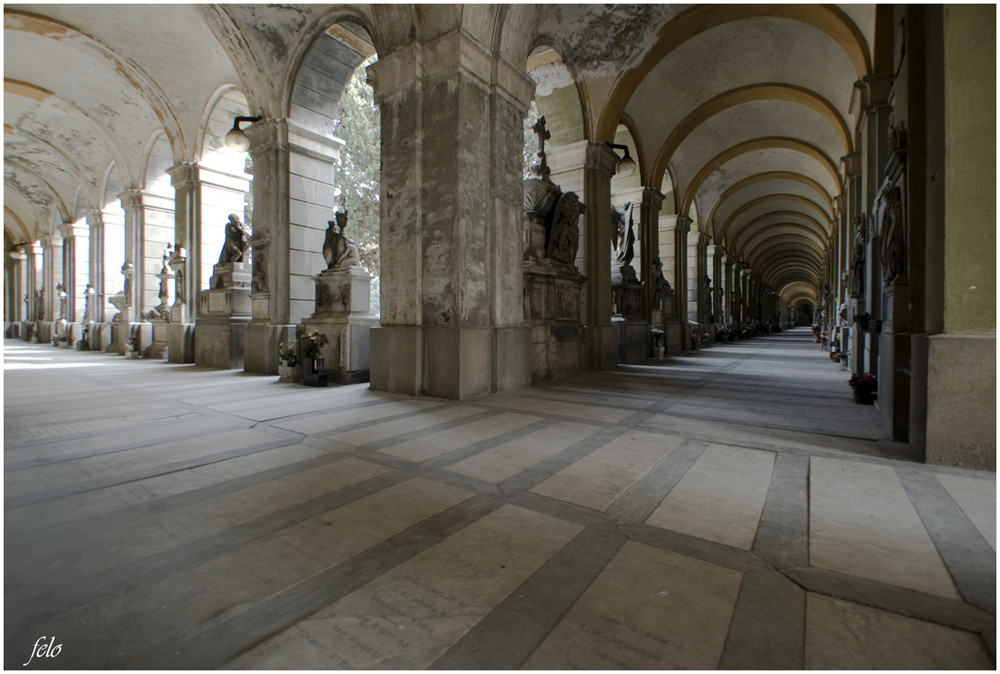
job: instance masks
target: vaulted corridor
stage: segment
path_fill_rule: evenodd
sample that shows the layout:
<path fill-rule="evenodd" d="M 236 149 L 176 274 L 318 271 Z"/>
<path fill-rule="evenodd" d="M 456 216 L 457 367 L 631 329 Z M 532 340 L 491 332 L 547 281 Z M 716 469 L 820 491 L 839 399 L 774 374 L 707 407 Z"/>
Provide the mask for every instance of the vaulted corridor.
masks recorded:
<path fill-rule="evenodd" d="M 887 440 L 874 407 L 854 404 L 845 372 L 801 329 L 603 372 L 590 372 L 529 389 L 457 402 L 373 392 L 367 384 L 317 389 L 275 382 L 276 378 L 7 340 L 4 353 L 5 559 L 5 668 L 56 668 L 446 668 L 696 668 L 995 668 L 995 473 L 919 464 L 905 444 Z"/>

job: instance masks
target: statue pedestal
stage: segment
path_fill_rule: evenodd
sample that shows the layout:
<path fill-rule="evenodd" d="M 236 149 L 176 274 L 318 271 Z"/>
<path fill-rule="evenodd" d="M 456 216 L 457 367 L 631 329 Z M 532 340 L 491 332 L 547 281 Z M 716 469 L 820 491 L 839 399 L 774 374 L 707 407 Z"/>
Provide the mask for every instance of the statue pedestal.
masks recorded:
<path fill-rule="evenodd" d="M 187 312 L 184 304 L 176 303 L 171 307 L 171 319 L 167 329 L 167 347 L 168 363 L 195 363 L 194 339 L 195 324 L 184 322 Z"/>
<path fill-rule="evenodd" d="M 634 268 L 626 263 L 613 273 L 611 286 L 613 310 L 612 323 L 616 329 L 618 348 L 618 361 L 622 363 L 642 363 L 650 357 L 650 348 L 651 338 L 648 321 L 642 314 L 642 284 L 637 278 Z"/>
<path fill-rule="evenodd" d="M 370 366 L 370 329 L 379 325 L 379 318 L 370 313 L 370 276 L 362 267 L 350 267 L 345 269 L 327 270 L 314 277 L 316 285 L 316 309 L 312 316 L 302 321 L 304 333 L 315 331 L 327 335 L 329 342 L 322 350 L 320 357 L 324 359 L 324 371 L 336 383 L 355 383 L 368 381 Z"/>
<path fill-rule="evenodd" d="M 584 331 L 581 317 L 583 289 L 586 278 L 572 265 L 549 259 L 527 261 L 524 268 L 525 302 L 526 317 L 531 327 L 531 354 L 532 382 L 562 378 L 581 372 L 585 369 L 586 348 Z"/>
<path fill-rule="evenodd" d="M 158 359 L 162 359 L 166 357 L 168 348 L 168 332 L 170 324 L 166 320 L 160 319 L 149 319 L 152 326 L 152 342 L 142 353 L 142 358 Z"/>
<path fill-rule="evenodd" d="M 227 369 L 243 369 L 246 326 L 251 319 L 251 304 L 250 297 L 251 267 L 249 263 L 235 262 L 215 265 L 209 290 L 199 291 L 199 314 L 196 321 L 198 339 L 195 340 L 195 362 L 199 365 Z"/>

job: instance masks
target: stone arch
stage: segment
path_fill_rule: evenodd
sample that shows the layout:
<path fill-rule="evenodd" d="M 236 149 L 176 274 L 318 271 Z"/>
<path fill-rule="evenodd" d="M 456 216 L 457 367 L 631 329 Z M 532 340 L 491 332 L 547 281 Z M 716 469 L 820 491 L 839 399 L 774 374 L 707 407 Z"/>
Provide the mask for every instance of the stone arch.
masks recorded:
<path fill-rule="evenodd" d="M 709 160 L 702 167 L 688 186 L 681 201 L 681 211 L 686 210 L 693 202 L 699 188 L 713 172 L 734 157 L 760 149 L 771 148 L 777 148 L 793 150 L 801 153 L 814 160 L 829 174 L 836 184 L 840 185 L 840 177 L 837 164 L 821 150 L 810 144 L 800 140 L 792 138 L 771 137 L 756 139 L 735 145 Z"/>
<path fill-rule="evenodd" d="M 651 70 L 681 44 L 714 27 L 751 17 L 785 18 L 807 24 L 825 33 L 840 45 L 849 58 L 859 79 L 872 72 L 867 40 L 851 19 L 841 9 L 827 5 L 705 5 L 693 7 L 682 12 L 661 29 L 656 43 L 636 67 L 620 73 L 608 95 L 595 129 L 595 138 L 610 137 L 635 88 Z"/>
<path fill-rule="evenodd" d="M 675 150 L 692 131 L 713 116 L 727 109 L 749 102 L 771 100 L 785 101 L 801 105 L 821 115 L 837 133 L 842 143 L 844 155 L 851 154 L 853 145 L 850 129 L 834 106 L 828 101 L 814 92 L 799 86 L 780 83 L 755 83 L 729 90 L 705 102 L 689 113 L 672 131 L 659 150 L 651 174 L 655 182 L 666 168 Z"/>

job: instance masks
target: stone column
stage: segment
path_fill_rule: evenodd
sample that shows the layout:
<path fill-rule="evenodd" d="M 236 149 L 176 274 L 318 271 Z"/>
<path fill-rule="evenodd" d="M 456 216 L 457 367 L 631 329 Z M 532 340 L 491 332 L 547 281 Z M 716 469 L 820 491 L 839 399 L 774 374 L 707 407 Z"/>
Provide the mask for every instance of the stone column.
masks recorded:
<path fill-rule="evenodd" d="M 697 281 L 697 322 L 703 325 L 706 330 L 708 329 L 708 314 L 712 311 L 708 305 L 707 286 L 707 280 L 709 272 L 708 261 L 708 248 L 710 237 L 706 232 L 700 232 L 698 237 L 697 248 L 697 273 L 696 277 Z"/>
<path fill-rule="evenodd" d="M 289 125 L 286 119 L 265 119 L 253 123 L 246 131 L 251 142 L 250 151 L 253 161 L 253 208 L 252 265 L 251 320 L 245 331 L 244 370 L 260 374 L 277 374 L 278 349 L 281 344 L 295 339 L 296 328 L 291 316 L 289 185 L 290 173 Z"/>
<path fill-rule="evenodd" d="M 16 249 L 9 251 L 5 259 L 4 270 L 5 275 L 4 318 L 5 322 L 10 324 L 5 337 L 12 338 L 19 336 L 20 324 L 22 314 L 23 302 L 21 298 L 23 286 L 22 281 L 25 257 L 24 253 Z"/>
<path fill-rule="evenodd" d="M 82 218 L 79 222 L 62 225 L 61 232 L 64 238 L 64 264 L 65 272 L 64 287 L 68 295 L 68 303 L 66 320 L 71 323 L 83 322 L 86 288 L 89 282 L 90 262 L 89 258 L 90 254 L 89 229 Z M 74 333 L 74 339 L 79 338 L 79 334 Z M 82 325 L 78 331 L 82 333 Z"/>
<path fill-rule="evenodd" d="M 655 289 L 649 281 L 653 263 L 659 256 L 659 215 L 664 197 L 660 191 L 653 188 L 643 187 L 640 215 L 640 236 L 642 244 L 640 248 L 640 278 L 645 281 L 643 288 L 643 314 L 651 319 L 651 312 L 653 308 L 653 294 Z"/>
<path fill-rule="evenodd" d="M 93 291 L 91 299 L 91 314 L 88 319 L 99 323 L 105 320 L 105 257 L 104 239 L 105 233 L 101 209 L 92 209 L 87 212 L 86 219 L 86 224 L 88 228 L 89 252 L 89 283 Z"/>
<path fill-rule="evenodd" d="M 725 252 L 724 246 L 718 244 L 714 246 L 712 266 L 713 289 L 711 306 L 715 324 L 720 324 L 724 323 L 723 298 L 728 287 L 726 283 L 724 266 Z"/>
<path fill-rule="evenodd" d="M 527 385 L 530 381 L 530 330 L 524 325 L 522 260 L 523 234 L 523 197 L 521 185 L 522 122 L 533 85 L 526 75 L 493 58 L 464 32 L 452 31 L 427 44 L 411 43 L 383 56 L 369 71 L 382 117 L 381 245 L 382 326 L 371 330 L 371 382 L 374 389 L 458 399 Z"/>
<path fill-rule="evenodd" d="M 588 327 L 588 349 L 590 366 L 595 369 L 610 369 L 617 364 L 617 334 L 611 323 L 611 234 L 610 230 L 611 212 L 610 182 L 616 168 L 618 157 L 605 143 L 589 143 L 587 147 L 584 176 L 585 202 L 587 206 L 584 219 L 583 253 L 584 257 L 584 273 L 587 278 L 585 294 L 585 321 Z"/>
<path fill-rule="evenodd" d="M 141 316 L 142 308 L 144 269 L 143 249 L 145 214 L 143 204 L 143 193 L 139 190 L 129 190 L 118 196 L 125 214 L 125 238 L 124 257 L 125 263 L 132 266 L 132 279 L 130 291 L 125 299 L 125 306 L 131 307 L 133 316 Z M 132 320 L 131 315 L 128 320 Z"/>
<path fill-rule="evenodd" d="M 674 230 L 675 276 L 676 316 L 682 327 L 682 348 L 690 349 L 691 342 L 690 337 L 691 332 L 688 323 L 688 237 L 693 221 L 689 216 L 681 214 L 677 218 Z"/>
<path fill-rule="evenodd" d="M 175 190 L 174 226 L 174 250 L 183 252 L 184 264 L 182 268 L 174 270 L 175 277 L 184 287 L 175 288 L 175 301 L 176 321 L 180 323 L 194 323 L 197 313 L 196 292 L 202 288 L 201 269 L 201 183 L 199 179 L 199 165 L 191 163 L 174 165 L 167 171 L 171 178 L 171 183 Z M 171 362 L 190 362 L 188 361 L 175 361 L 171 356 Z"/>

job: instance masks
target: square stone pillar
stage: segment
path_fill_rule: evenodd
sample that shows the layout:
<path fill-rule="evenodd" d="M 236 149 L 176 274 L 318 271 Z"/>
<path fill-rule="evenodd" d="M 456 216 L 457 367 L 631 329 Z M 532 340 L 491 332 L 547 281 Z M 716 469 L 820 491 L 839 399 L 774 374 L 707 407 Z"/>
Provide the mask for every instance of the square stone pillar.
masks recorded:
<path fill-rule="evenodd" d="M 522 122 L 533 84 L 524 74 L 495 59 L 465 33 L 454 30 L 426 44 L 412 43 L 382 57 L 369 70 L 382 118 L 381 237 L 381 326 L 371 331 L 371 384 L 374 389 L 458 399 L 527 386 L 530 382 L 530 331 L 524 322 L 521 260 L 523 243 L 521 170 Z"/>
<path fill-rule="evenodd" d="M 587 326 L 587 346 L 590 366 L 595 369 L 610 369 L 616 366 L 618 361 L 618 339 L 616 329 L 612 323 L 611 270 L 611 209 L 610 182 L 616 168 L 618 157 L 606 143 L 588 143 L 587 149 L 584 179 L 586 211 L 583 242 L 584 273 L 587 278 L 584 319 Z"/>

